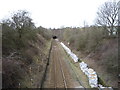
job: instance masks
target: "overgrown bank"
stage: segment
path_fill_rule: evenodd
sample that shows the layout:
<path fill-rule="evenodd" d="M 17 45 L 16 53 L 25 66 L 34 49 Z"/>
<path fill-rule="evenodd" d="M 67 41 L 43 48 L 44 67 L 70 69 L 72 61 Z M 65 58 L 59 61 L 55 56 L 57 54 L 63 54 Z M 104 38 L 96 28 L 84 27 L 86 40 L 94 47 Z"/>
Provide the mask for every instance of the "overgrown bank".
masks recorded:
<path fill-rule="evenodd" d="M 117 61 L 118 55 L 118 46 L 117 37 L 116 35 L 110 36 L 109 35 L 108 31 L 107 33 L 104 27 L 87 27 L 85 28 L 64 28 L 62 31 L 63 35 L 62 33 L 63 38 L 62 38 L 64 42 L 65 42 L 67 46 L 71 48 L 73 52 L 75 52 L 79 57 L 81 59 L 84 61 L 92 68 L 97 72 L 103 81 L 107 86 L 117 87 L 117 73 L 118 73 L 117 69 L 118 65 Z"/>
<path fill-rule="evenodd" d="M 17 16 L 14 16 L 15 20 L 11 21 L 8 22 L 8 20 L 3 22 L 2 29 L 2 54 L 3 52 L 2 59 L 2 65 L 3 71 L 2 69 L 3 74 L 2 85 L 3 88 L 38 88 L 40 87 L 42 78 L 47 62 L 48 53 L 50 48 L 51 40 L 51 31 L 46 29 L 42 27 L 37 28 L 33 25 L 35 24 L 31 24 L 31 21 L 26 18 L 26 15 L 22 14 L 25 11 L 15 14 L 13 14 Z M 23 21 L 20 21 L 19 15 L 21 15 L 25 18 L 20 19 Z"/>

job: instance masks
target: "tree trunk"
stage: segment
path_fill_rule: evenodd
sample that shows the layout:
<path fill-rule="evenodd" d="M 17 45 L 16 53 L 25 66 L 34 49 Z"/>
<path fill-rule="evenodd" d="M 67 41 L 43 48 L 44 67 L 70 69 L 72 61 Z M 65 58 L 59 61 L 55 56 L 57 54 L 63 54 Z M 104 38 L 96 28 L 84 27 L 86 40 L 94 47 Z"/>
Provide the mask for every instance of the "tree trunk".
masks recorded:
<path fill-rule="evenodd" d="M 110 29 L 110 34 L 112 37 L 113 33 L 113 24 Z"/>
<path fill-rule="evenodd" d="M 19 39 L 21 39 L 22 35 L 22 30 L 20 28 L 18 31 L 19 35 Z"/>

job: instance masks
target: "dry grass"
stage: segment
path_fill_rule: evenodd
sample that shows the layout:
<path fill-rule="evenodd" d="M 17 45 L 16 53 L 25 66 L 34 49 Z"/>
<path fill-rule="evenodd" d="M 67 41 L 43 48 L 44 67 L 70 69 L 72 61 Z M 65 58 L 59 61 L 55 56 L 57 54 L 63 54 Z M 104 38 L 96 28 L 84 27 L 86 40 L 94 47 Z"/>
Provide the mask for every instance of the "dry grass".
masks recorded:
<path fill-rule="evenodd" d="M 40 85 L 44 70 L 45 70 L 45 66 L 47 62 L 47 59 L 50 46 L 51 41 L 48 41 L 40 35 L 37 35 L 36 40 L 37 41 L 28 40 L 28 42 L 25 48 L 23 48 L 18 52 L 17 53 L 17 54 L 12 56 L 12 57 L 7 58 L 7 57 L 5 54 L 3 61 L 3 88 L 19 88 L 17 87 L 26 88 L 36 88 L 40 87 Z M 20 82 L 20 87 L 19 85 Z M 13 47 L 14 49 L 14 46 Z"/>
<path fill-rule="evenodd" d="M 91 27 L 81 28 L 64 28 L 63 31 L 63 39 L 66 46 L 69 41 L 70 45 L 68 45 L 80 59 L 83 59 L 89 66 L 90 67 L 94 69 L 100 76 L 103 80 L 108 86 L 117 87 L 117 76 L 118 70 L 117 72 L 118 62 L 118 44 L 117 40 L 116 35 L 112 37 L 113 36 L 109 36 L 104 27 L 99 27 L 95 26 Z"/>
<path fill-rule="evenodd" d="M 74 49 L 75 53 L 77 52 L 77 55 L 85 62 L 89 65 L 89 67 L 93 68 L 96 71 L 100 77 L 104 82 L 107 86 L 117 87 L 118 85 L 117 80 L 118 80 L 117 76 L 118 70 L 117 72 L 118 63 L 117 63 L 118 61 L 117 56 L 118 58 L 118 54 L 117 51 L 118 53 L 117 39 L 111 39 L 107 40 L 107 39 L 103 41 L 101 45 L 101 46 L 98 47 L 95 53 L 93 53 L 93 52 L 87 55 L 82 55 L 81 57 L 81 53 L 80 53 L 76 51 Z"/>
<path fill-rule="evenodd" d="M 68 55 L 61 46 L 60 44 L 59 47 L 60 47 L 64 57 L 65 57 L 66 62 L 70 65 L 69 66 L 71 69 L 72 74 L 75 80 L 77 80 L 81 85 L 82 83 L 82 86 L 86 88 L 90 88 L 89 84 L 88 79 L 84 73 L 80 70 L 79 63 L 75 63 L 72 59 L 72 58 L 68 56 Z"/>

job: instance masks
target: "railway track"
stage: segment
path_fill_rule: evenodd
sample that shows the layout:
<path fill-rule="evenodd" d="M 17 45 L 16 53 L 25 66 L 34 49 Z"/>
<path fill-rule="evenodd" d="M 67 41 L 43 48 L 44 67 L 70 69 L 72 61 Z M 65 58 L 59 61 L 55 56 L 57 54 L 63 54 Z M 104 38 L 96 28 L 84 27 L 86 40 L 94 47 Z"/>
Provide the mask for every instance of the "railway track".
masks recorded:
<path fill-rule="evenodd" d="M 60 67 L 60 71 L 61 71 L 64 84 L 64 88 L 68 89 L 67 88 L 67 84 L 65 75 L 62 67 L 63 67 L 61 61 L 59 57 L 58 60 Z M 58 52 L 55 53 L 58 55 Z"/>
<path fill-rule="evenodd" d="M 63 55 L 61 51 L 61 49 L 56 41 L 53 42 L 53 46 L 52 48 L 50 58 L 51 56 L 50 60 L 50 64 L 47 72 L 47 77 L 44 85 L 46 86 L 43 88 L 54 88 L 54 90 L 61 88 L 65 90 L 67 90 L 69 88 L 75 88 L 76 86 L 80 86 L 80 84 L 74 79 L 73 78 L 70 72 L 70 70 L 65 61 L 65 57 L 63 56 L 61 55 Z"/>
<path fill-rule="evenodd" d="M 54 42 L 54 46 L 52 48 L 51 59 L 50 68 L 48 74 L 49 72 L 49 78 L 46 80 L 45 85 L 44 89 L 45 88 L 47 87 L 48 88 L 54 88 L 54 90 L 61 88 L 64 90 L 66 90 L 68 88 L 67 85 L 67 81 L 65 75 L 66 74 L 63 69 L 63 66 L 61 60 L 59 56 L 60 56 L 60 52 L 59 54 L 58 49 L 56 46 L 56 42 Z"/>
<path fill-rule="evenodd" d="M 54 87 L 52 88 L 67 88 L 66 80 L 62 66 L 62 64 L 59 57 L 56 58 L 56 55 L 57 57 L 59 53 L 57 51 L 55 46 L 53 47 L 54 51 L 53 54 L 54 52 L 53 57 L 53 64 L 54 62 L 53 67 L 53 69 L 54 73 L 53 71 L 54 75 Z"/>
<path fill-rule="evenodd" d="M 54 70 L 53 68 L 54 72 L 54 88 L 57 88 L 56 83 L 56 65 L 55 60 L 55 56 L 53 56 L 53 64 L 54 62 L 53 66 Z"/>
<path fill-rule="evenodd" d="M 81 82 L 78 78 L 76 74 L 72 68 L 73 71 L 77 79 L 77 81 L 78 81 L 80 86 L 74 87 L 74 88 L 81 88 L 81 90 L 86 90 L 85 87 L 84 88 Z M 67 83 L 67 80 L 71 78 L 66 79 L 65 76 L 67 77 L 67 75 L 66 74 L 68 74 L 68 73 L 64 74 L 63 69 L 62 69 L 62 72 L 63 72 L 63 77 L 64 77 L 65 83 L 66 84 L 66 88 L 67 88 L 67 86 L 69 87 L 69 82 Z M 60 61 L 64 59 L 62 59 L 60 60 L 60 58 L 59 58 L 59 61 L 61 66 L 61 69 L 63 66 L 62 64 L 63 62 Z M 61 48 L 58 48 L 58 51 L 60 51 L 59 49 Z M 60 52 L 60 54 L 62 56 L 62 53 Z M 60 44 L 60 43 L 57 43 Z M 67 67 L 64 67 L 67 68 Z M 64 62 L 65 63 L 65 62 Z M 67 62 L 68 63 L 68 62 Z M 68 84 L 68 85 L 67 84 Z M 73 87 L 72 87 L 73 88 Z"/>

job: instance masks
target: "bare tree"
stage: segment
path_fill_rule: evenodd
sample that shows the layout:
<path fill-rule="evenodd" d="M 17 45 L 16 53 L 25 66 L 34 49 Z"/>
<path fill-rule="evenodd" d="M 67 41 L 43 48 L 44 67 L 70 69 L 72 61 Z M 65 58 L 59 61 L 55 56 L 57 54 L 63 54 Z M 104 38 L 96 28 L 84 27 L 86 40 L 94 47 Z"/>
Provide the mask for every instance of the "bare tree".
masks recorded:
<path fill-rule="evenodd" d="M 24 30 L 26 29 L 27 30 L 33 27 L 35 25 L 32 23 L 32 19 L 29 17 L 29 13 L 26 11 L 21 10 L 19 11 L 13 15 L 12 19 L 12 23 L 11 26 L 13 26 L 17 31 L 18 29 L 19 37 L 20 38 L 21 38 Z"/>
<path fill-rule="evenodd" d="M 118 3 L 118 26 L 120 26 L 120 0 Z"/>
<path fill-rule="evenodd" d="M 3 24 L 8 25 L 6 26 L 13 28 L 11 29 L 17 30 L 17 31 L 19 35 L 20 40 L 21 38 L 23 33 L 24 35 L 25 31 L 32 29 L 36 28 L 35 27 L 34 22 L 33 24 L 32 20 L 29 15 L 29 12 L 28 12 L 24 10 L 18 10 L 18 12 L 16 12 L 12 15 L 13 16 L 8 19 L 2 21 Z"/>
<path fill-rule="evenodd" d="M 106 26 L 108 28 L 107 31 L 111 34 L 109 35 L 113 35 L 114 27 L 115 26 L 119 25 L 118 24 L 118 6 L 117 2 L 105 2 L 99 9 L 97 13 L 97 19 L 96 20 L 98 25 Z"/>

